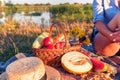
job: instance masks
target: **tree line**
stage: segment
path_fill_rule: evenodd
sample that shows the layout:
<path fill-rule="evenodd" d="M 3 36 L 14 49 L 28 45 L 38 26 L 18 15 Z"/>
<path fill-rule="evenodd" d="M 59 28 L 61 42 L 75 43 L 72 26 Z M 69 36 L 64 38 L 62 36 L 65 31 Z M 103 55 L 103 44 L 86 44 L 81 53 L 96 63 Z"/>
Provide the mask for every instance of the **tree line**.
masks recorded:
<path fill-rule="evenodd" d="M 52 13 L 52 18 L 56 20 L 61 20 L 76 21 L 81 21 L 79 22 L 84 21 L 91 22 L 93 18 L 93 13 L 91 4 L 79 5 L 72 5 L 67 4 L 63 5 L 57 5 L 50 7 L 49 11 Z"/>
<path fill-rule="evenodd" d="M 82 21 L 91 22 L 93 18 L 93 13 L 91 4 L 80 4 L 76 3 L 72 4 L 66 3 L 64 4 L 55 5 L 47 4 L 42 5 L 44 4 L 41 4 L 37 5 L 39 4 L 30 5 L 26 4 L 22 5 L 15 4 L 17 5 L 10 4 L 6 4 L 6 6 L 4 6 L 4 11 L 8 14 L 10 14 L 23 11 L 25 12 L 36 11 L 42 12 L 44 11 L 48 11 L 52 14 L 51 16 L 53 21 L 57 21 L 55 20 L 60 21 L 58 20 L 65 21 L 63 20 L 68 21 L 80 21 L 80 22 Z M 0 7 L 0 11 L 1 9 L 3 7 Z"/>

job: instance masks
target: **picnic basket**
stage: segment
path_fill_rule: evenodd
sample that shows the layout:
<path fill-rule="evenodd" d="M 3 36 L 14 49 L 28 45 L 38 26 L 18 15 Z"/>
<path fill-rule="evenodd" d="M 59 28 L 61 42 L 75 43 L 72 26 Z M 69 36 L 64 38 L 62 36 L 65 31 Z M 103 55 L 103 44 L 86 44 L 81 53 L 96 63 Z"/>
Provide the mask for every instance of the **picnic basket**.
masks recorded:
<path fill-rule="evenodd" d="M 64 49 L 53 49 L 39 48 L 32 48 L 32 51 L 35 56 L 38 57 L 43 60 L 44 64 L 45 64 L 49 65 L 53 67 L 57 67 L 61 65 L 61 61 L 60 60 L 63 54 L 64 54 L 71 51 L 80 51 L 81 45 L 79 44 L 71 46 L 69 42 L 69 40 L 65 30 L 65 27 L 60 23 L 56 23 L 58 22 L 54 23 L 50 26 L 49 36 L 51 36 L 51 35 L 53 31 L 53 27 L 59 27 L 62 31 L 63 35 L 64 33 L 65 40 L 65 44 L 63 48 Z"/>

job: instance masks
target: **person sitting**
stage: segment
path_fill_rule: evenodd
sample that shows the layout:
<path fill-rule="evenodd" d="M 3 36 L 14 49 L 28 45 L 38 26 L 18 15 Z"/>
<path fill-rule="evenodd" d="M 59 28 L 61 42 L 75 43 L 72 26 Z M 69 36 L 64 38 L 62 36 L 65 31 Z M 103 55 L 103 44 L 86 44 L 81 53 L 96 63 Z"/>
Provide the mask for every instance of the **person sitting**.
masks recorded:
<path fill-rule="evenodd" d="M 107 57 L 116 55 L 120 55 L 120 51 L 119 53 L 120 47 L 120 0 L 93 0 L 92 6 L 93 10 L 94 17 L 93 20 L 95 26 L 93 30 L 93 37 L 94 37 L 93 41 L 93 45 L 96 52 L 96 53 Z"/>

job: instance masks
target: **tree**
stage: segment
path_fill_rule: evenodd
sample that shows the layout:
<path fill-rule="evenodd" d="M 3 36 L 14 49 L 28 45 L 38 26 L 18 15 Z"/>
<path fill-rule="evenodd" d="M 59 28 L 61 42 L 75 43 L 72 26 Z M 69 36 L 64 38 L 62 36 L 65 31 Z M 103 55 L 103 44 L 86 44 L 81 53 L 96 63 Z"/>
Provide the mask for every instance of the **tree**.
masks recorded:
<path fill-rule="evenodd" d="M 50 7 L 50 11 L 52 14 L 52 18 L 55 18 L 56 21 L 56 19 L 59 20 L 74 21 L 84 21 L 91 22 L 92 18 L 93 18 L 92 7 L 90 4 L 87 4 L 79 6 L 67 4 L 62 4 L 64 5 L 57 5 Z"/>

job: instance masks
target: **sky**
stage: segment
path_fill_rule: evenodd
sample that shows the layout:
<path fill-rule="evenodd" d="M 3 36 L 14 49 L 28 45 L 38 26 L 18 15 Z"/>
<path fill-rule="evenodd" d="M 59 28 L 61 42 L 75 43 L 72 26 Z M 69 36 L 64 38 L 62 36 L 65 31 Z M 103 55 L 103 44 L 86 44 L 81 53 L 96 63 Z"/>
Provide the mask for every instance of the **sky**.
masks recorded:
<path fill-rule="evenodd" d="M 92 3 L 93 0 L 2 0 L 6 2 L 11 1 L 12 3 L 17 4 L 17 3 L 20 4 L 28 3 L 29 4 L 34 4 L 38 3 L 39 5 L 39 3 L 46 4 L 46 3 L 55 4 L 53 5 L 57 4 L 69 2 L 70 4 L 75 3 L 84 3 L 82 4 L 87 3 Z"/>

